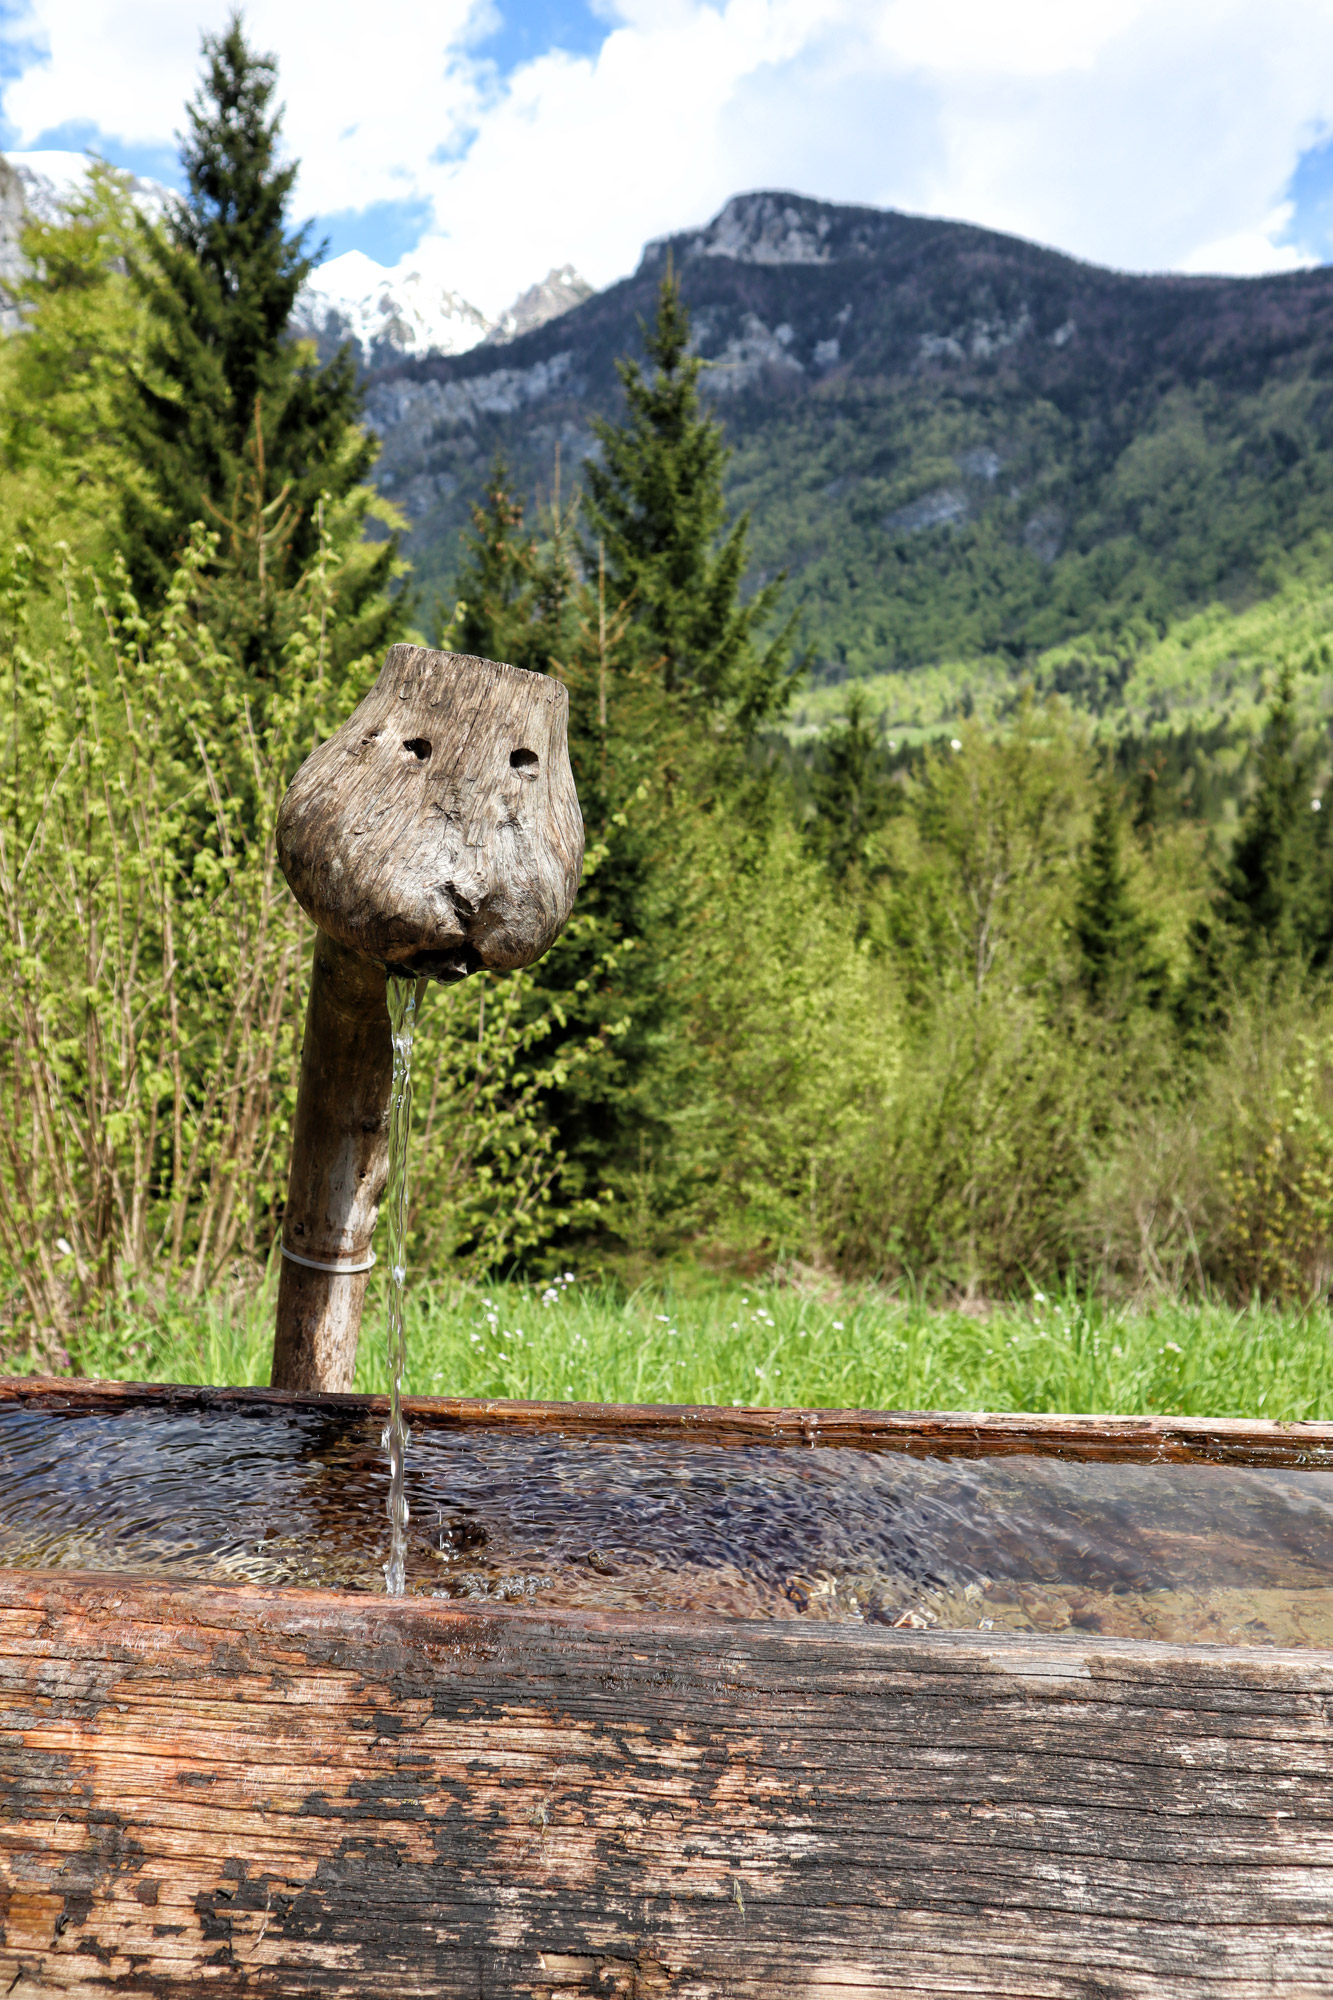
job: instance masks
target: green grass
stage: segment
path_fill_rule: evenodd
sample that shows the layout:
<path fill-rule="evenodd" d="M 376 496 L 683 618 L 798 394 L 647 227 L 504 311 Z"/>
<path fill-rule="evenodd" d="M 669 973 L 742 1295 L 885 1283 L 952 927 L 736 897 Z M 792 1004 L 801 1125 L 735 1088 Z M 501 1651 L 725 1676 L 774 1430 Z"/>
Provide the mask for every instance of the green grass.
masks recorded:
<path fill-rule="evenodd" d="M 1333 1416 L 1333 1318 L 1326 1309 L 1303 1311 L 1170 1303 L 1147 1309 L 1114 1308 L 1071 1292 L 995 1306 L 983 1318 L 867 1291 L 818 1298 L 789 1287 L 714 1280 L 686 1271 L 628 1293 L 609 1284 L 421 1284 L 409 1296 L 410 1390 L 423 1394 L 546 1399 L 955 1410 L 1155 1413 L 1295 1419 Z M 124 1309 L 84 1335 L 76 1354 L 80 1373 L 129 1379 L 261 1384 L 267 1381 L 273 1306 L 271 1285 L 247 1298 L 144 1317 Z M 360 1390 L 386 1388 L 381 1300 L 372 1295 L 356 1378 Z"/>

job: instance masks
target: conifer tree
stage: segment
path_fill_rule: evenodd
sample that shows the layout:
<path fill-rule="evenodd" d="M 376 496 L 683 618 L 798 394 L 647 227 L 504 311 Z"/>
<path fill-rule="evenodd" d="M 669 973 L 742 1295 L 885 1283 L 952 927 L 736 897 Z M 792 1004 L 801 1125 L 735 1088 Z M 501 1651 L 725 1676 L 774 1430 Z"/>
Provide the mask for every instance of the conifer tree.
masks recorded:
<path fill-rule="evenodd" d="M 1293 672 L 1286 666 L 1279 676 L 1259 750 L 1257 785 L 1247 804 L 1217 900 L 1217 916 L 1231 936 L 1242 966 L 1260 957 L 1271 965 L 1311 963 L 1326 953 L 1329 928 L 1328 896 L 1319 815 L 1312 810 L 1311 761 L 1298 742 Z"/>
<path fill-rule="evenodd" d="M 562 511 L 557 486 L 545 547 L 526 529 L 524 501 L 512 490 L 507 464 L 496 456 L 481 501 L 472 507 L 472 532 L 462 537 L 463 561 L 455 582 L 456 608 L 441 635 L 450 649 L 504 661 L 537 672 L 550 672 L 553 659 L 559 654 L 576 585 L 571 549 L 572 511 Z"/>
<path fill-rule="evenodd" d="M 530 1053 L 552 1078 L 544 1093 L 544 1112 L 558 1131 L 566 1193 L 593 1196 L 634 1152 L 647 1122 L 637 1090 L 660 1032 L 665 998 L 659 953 L 669 948 L 670 913 L 661 870 L 663 795 L 657 781 L 662 757 L 672 755 L 680 720 L 663 695 L 659 676 L 632 639 L 630 607 L 608 600 L 604 562 L 595 558 L 591 575 L 579 576 L 573 541 L 577 502 L 561 506 L 558 484 L 534 534 L 502 460 L 495 460 L 463 544 L 453 615 L 439 634 L 442 645 L 559 676 L 569 691 L 569 747 L 591 857 L 573 918 L 558 946 L 531 974 L 535 1007 L 554 1012 L 560 1028 Z M 565 1075 L 560 1043 L 598 1039 L 601 1057 Z"/>
<path fill-rule="evenodd" d="M 642 655 L 659 661 L 663 687 L 687 712 L 711 725 L 726 724 L 743 739 L 782 708 L 791 683 L 790 622 L 769 642 L 760 637 L 777 604 L 783 579 L 776 579 L 742 601 L 750 522 L 743 515 L 726 530 L 723 476 L 728 455 L 719 424 L 702 409 L 699 383 L 705 363 L 689 351 L 690 319 L 670 264 L 659 289 L 655 324 L 643 332 L 651 376 L 633 359 L 617 363 L 628 407 L 625 422 L 595 421 L 603 461 L 586 465 L 585 566 L 592 570 L 600 546 L 611 596 L 630 603 Z"/>
<path fill-rule="evenodd" d="M 880 744 L 869 721 L 864 690 L 856 686 L 849 694 L 845 724 L 827 730 L 818 747 L 811 782 L 811 794 L 816 816 L 811 829 L 812 841 L 835 880 L 841 881 L 864 862 L 867 838 L 888 817 L 890 797 Z"/>
<path fill-rule="evenodd" d="M 159 229 L 143 223 L 133 273 L 149 310 L 148 361 L 134 376 L 126 423 L 144 478 L 124 496 L 124 541 L 132 579 L 144 603 L 159 601 L 176 555 L 197 520 L 238 543 L 237 521 L 251 512 L 256 480 L 261 504 L 282 527 L 271 552 L 296 577 L 316 558 L 322 535 L 331 533 L 341 558 L 336 615 L 345 656 L 376 650 L 391 634 L 399 615 L 384 593 L 397 564 L 394 540 L 365 545 L 360 534 L 374 497 L 363 483 L 376 449 L 359 427 L 360 398 L 348 349 L 324 367 L 287 331 L 297 292 L 312 266 L 306 230 L 289 231 L 286 218 L 297 165 L 279 158 L 281 111 L 274 108 L 275 63 L 250 49 L 237 14 L 222 34 L 203 37 L 204 77 L 188 111 L 181 156 L 188 188 Z M 281 642 L 261 629 L 243 634 L 248 668 L 259 677 L 275 672 Z"/>
<path fill-rule="evenodd" d="M 1164 969 L 1154 949 L 1154 928 L 1135 906 L 1123 853 L 1121 807 L 1110 780 L 1103 783 L 1078 881 L 1072 932 L 1078 951 L 1082 983 L 1091 1003 L 1100 1009 L 1118 1004 L 1123 1007 L 1137 996 L 1156 1003 L 1164 988 Z"/>

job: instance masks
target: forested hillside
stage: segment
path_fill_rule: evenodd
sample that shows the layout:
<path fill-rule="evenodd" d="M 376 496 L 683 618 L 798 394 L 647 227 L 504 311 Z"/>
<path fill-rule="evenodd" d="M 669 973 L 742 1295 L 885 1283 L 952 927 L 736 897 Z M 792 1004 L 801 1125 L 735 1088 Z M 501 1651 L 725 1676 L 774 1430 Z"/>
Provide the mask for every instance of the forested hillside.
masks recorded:
<path fill-rule="evenodd" d="M 1175 616 L 1215 601 L 1239 607 L 1270 591 L 1297 549 L 1333 524 L 1333 270 L 1248 280 L 1126 276 L 970 226 L 768 193 L 737 197 L 710 226 L 649 246 L 635 275 L 504 348 L 404 364 L 371 379 L 368 411 L 385 444 L 377 481 L 412 517 L 409 548 L 424 590 L 449 588 L 468 507 L 496 450 L 507 458 L 520 493 L 550 492 L 558 444 L 567 484 L 594 443 L 591 420 L 619 409 L 616 357 L 637 352 L 667 263 L 677 272 L 709 395 L 735 454 L 726 474 L 729 503 L 751 510 L 758 576 L 786 571 L 818 677 L 860 676 L 986 656 L 1012 664 L 1086 634 L 1103 664 L 1085 692 L 1095 705 L 1114 695 L 1131 658 Z"/>

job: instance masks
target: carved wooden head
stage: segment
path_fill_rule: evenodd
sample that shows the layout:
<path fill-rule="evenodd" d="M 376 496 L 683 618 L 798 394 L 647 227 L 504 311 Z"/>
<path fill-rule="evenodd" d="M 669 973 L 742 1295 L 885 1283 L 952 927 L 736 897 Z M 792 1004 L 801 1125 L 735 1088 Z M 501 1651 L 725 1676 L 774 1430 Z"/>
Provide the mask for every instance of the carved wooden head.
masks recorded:
<path fill-rule="evenodd" d="M 568 693 L 556 679 L 491 661 L 400 644 L 390 649 L 379 678 L 347 722 L 303 763 L 281 803 L 278 829 L 279 857 L 288 882 L 303 908 L 325 933 L 373 960 L 446 981 L 482 969 L 511 969 L 530 963 L 547 951 L 571 912 L 583 859 L 583 828 L 567 750 Z"/>

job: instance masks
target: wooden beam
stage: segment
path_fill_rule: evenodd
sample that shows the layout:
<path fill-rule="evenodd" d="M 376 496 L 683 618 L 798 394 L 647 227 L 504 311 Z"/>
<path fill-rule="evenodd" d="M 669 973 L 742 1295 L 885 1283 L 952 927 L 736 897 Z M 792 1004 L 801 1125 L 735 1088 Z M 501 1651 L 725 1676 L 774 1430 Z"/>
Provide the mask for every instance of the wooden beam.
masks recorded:
<path fill-rule="evenodd" d="M 284 1218 L 272 1375 L 273 1386 L 287 1391 L 351 1390 L 373 1234 L 388 1171 L 388 1119 L 392 1058 L 384 969 L 318 931 L 315 941 Z"/>
<path fill-rule="evenodd" d="M 393 1996 L 671 1996 L 671 2000 L 906 2000 L 981 1994 L 1003 2000 L 1296 2000 L 1333 1991 L 1333 1656 L 1104 1641 L 616 1617 L 0 1572 L 0 1988 L 16 2000 L 57 1995 Z"/>

